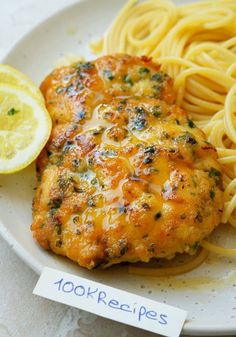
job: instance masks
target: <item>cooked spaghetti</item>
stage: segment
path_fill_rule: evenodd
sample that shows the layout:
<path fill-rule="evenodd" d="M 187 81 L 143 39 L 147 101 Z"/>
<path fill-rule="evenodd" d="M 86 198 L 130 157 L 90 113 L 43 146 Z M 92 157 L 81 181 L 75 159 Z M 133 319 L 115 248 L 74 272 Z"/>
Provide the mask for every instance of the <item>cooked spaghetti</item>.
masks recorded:
<path fill-rule="evenodd" d="M 177 94 L 176 102 L 188 112 L 196 124 L 203 129 L 209 140 L 217 149 L 220 162 L 223 168 L 224 198 L 224 210 L 221 223 L 228 223 L 236 228 L 236 115 L 236 4 L 235 0 L 227 0 L 203 1 L 180 6 L 176 6 L 173 2 L 166 0 L 149 0 L 142 2 L 130 0 L 123 8 L 101 40 L 91 45 L 93 52 L 103 54 L 110 54 L 116 52 L 150 56 L 161 64 L 163 70 L 173 77 L 175 90 Z M 209 251 L 225 255 L 236 255 L 236 249 L 226 249 L 203 240 L 202 246 Z"/>

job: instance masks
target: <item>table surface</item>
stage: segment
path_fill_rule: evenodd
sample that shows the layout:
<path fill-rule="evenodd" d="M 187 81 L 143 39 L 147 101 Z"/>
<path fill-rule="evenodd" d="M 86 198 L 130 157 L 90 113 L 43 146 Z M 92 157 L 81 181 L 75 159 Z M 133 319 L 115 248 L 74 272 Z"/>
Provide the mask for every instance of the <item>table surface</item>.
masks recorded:
<path fill-rule="evenodd" d="M 32 295 L 32 291 L 37 281 L 38 277 L 34 272 L 19 259 L 4 240 L 0 236 L 0 337 L 111 337 L 155 337 L 156 335 L 101 318 L 74 308 L 73 308 Z M 76 2 L 76 0 L 8 0 L 6 1 L 0 0 L 1 15 L 0 26 L 0 61 L 15 42 L 20 38 L 36 24 L 65 6 Z"/>

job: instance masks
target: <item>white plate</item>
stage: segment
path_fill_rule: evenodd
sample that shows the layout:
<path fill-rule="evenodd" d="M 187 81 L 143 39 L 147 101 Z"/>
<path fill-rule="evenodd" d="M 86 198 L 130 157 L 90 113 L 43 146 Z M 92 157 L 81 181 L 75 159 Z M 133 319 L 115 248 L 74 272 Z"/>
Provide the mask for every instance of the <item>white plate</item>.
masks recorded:
<path fill-rule="evenodd" d="M 160 278 L 149 278 L 127 275 L 127 267 L 123 266 L 112 268 L 106 271 L 86 271 L 64 258 L 58 257 L 43 250 L 33 241 L 30 230 L 31 216 L 31 204 L 34 188 L 36 184 L 34 176 L 34 165 L 17 174 L 6 176 L 0 176 L 0 231 L 4 238 L 10 243 L 17 254 L 39 274 L 44 266 L 48 266 L 70 272 L 145 296 L 185 309 L 189 312 L 188 320 L 185 325 L 183 332 L 190 335 L 231 335 L 236 332 L 236 259 L 228 259 L 212 256 L 200 267 L 195 271 L 179 277 L 166 279 Z M 124 0 L 92 0 L 78 3 L 58 13 L 45 21 L 32 31 L 16 45 L 5 59 L 4 62 L 12 65 L 29 75 L 38 84 L 52 68 L 56 60 L 66 54 L 71 53 L 79 54 L 91 59 L 93 56 L 89 53 L 88 42 L 101 35 L 124 2 Z M 236 234 L 232 235 L 226 231 L 222 236 L 224 243 L 229 243 L 233 236 L 236 246 Z"/>

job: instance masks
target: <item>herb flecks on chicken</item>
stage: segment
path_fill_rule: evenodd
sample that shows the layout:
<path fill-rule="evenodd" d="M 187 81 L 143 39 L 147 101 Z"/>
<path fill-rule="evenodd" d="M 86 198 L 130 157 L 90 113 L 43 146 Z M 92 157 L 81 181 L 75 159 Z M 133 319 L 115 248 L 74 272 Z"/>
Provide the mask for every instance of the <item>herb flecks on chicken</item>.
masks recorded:
<path fill-rule="evenodd" d="M 207 142 L 203 132 L 196 127 L 184 110 L 174 104 L 175 98 L 171 79 L 161 71 L 159 66 L 146 57 L 132 57 L 125 55 L 103 56 L 92 62 L 81 63 L 55 70 L 42 82 L 41 89 L 53 121 L 53 129 L 50 140 L 37 161 L 38 187 L 34 198 L 32 231 L 35 238 L 43 248 L 51 250 L 57 254 L 63 255 L 90 269 L 99 265 L 106 266 L 126 261 L 132 262 L 141 261 L 147 262 L 154 257 L 173 258 L 177 252 L 194 253 L 202 239 L 209 235 L 219 223 L 223 205 L 221 173 L 215 148 Z"/>

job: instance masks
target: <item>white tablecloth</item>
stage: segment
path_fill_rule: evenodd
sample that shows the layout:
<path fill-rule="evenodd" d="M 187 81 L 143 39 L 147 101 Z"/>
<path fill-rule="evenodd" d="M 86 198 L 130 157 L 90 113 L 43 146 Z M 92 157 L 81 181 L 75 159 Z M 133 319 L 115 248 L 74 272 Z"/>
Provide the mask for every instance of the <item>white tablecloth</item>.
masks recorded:
<path fill-rule="evenodd" d="M 146 332 L 104 319 L 88 313 L 40 298 L 31 294 L 38 278 L 38 276 L 15 255 L 7 244 L 0 237 L 0 337 L 145 337 L 158 336 L 153 334 Z M 53 13 L 67 5 L 76 2 L 75 0 L 0 0 L 0 60 L 15 43 L 15 42 L 36 24 Z"/>

